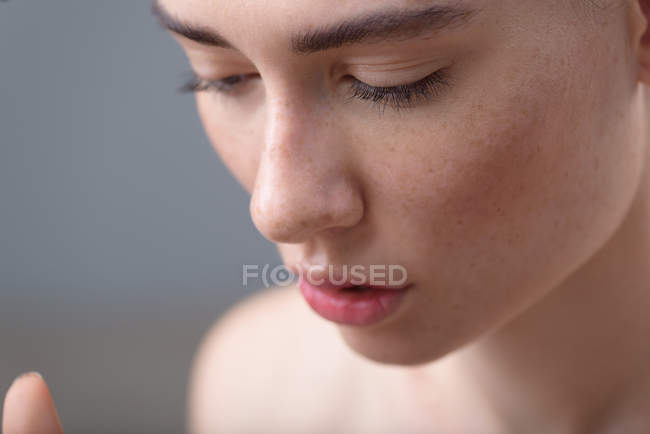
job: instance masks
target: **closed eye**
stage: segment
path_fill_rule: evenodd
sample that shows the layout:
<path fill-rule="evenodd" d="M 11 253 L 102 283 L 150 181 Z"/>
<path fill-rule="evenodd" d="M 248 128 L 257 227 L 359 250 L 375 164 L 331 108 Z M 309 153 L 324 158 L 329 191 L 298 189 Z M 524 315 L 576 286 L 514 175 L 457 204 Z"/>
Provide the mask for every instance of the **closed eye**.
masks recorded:
<path fill-rule="evenodd" d="M 382 87 L 372 86 L 352 76 L 347 76 L 350 82 L 350 100 L 354 98 L 371 102 L 374 107 L 381 108 L 383 113 L 387 105 L 397 111 L 404 108 L 413 108 L 438 96 L 451 83 L 446 69 L 441 69 L 415 82 L 391 87 Z M 215 80 L 206 80 L 192 73 L 191 77 L 178 89 L 182 92 L 189 92 L 193 93 L 207 91 L 230 95 L 253 78 L 260 78 L 259 74 L 238 74 Z"/>
<path fill-rule="evenodd" d="M 403 108 L 413 108 L 434 98 L 446 87 L 450 85 L 449 77 L 445 69 L 441 69 L 415 82 L 391 87 L 378 87 L 369 85 L 353 77 L 351 86 L 352 90 L 351 97 L 371 101 L 374 106 L 379 108 L 389 106 L 398 111 Z"/>
<path fill-rule="evenodd" d="M 225 93 L 232 91 L 239 85 L 254 77 L 259 77 L 259 74 L 243 74 L 233 75 L 222 79 L 212 80 L 203 79 L 192 72 L 190 78 L 180 86 L 179 91 L 186 93 L 193 93 L 207 91 L 211 91 Z"/>

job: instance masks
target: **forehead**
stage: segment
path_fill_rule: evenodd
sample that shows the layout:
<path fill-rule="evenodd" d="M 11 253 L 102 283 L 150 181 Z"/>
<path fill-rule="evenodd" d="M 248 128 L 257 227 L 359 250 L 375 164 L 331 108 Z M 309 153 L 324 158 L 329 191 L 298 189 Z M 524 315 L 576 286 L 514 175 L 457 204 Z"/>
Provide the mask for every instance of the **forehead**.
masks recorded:
<path fill-rule="evenodd" d="M 374 0 L 370 1 L 358 0 L 158 0 L 161 4 L 171 11 L 177 12 L 184 17 L 219 19 L 219 16 L 233 18 L 237 17 L 250 19 L 265 18 L 268 22 L 275 18 L 300 17 L 304 22 L 321 23 L 326 22 L 328 18 L 335 18 L 339 16 L 346 16 L 355 13 L 390 7 L 397 8 L 414 8 L 432 6 L 448 6 L 457 7 L 484 6 L 490 0 Z"/>

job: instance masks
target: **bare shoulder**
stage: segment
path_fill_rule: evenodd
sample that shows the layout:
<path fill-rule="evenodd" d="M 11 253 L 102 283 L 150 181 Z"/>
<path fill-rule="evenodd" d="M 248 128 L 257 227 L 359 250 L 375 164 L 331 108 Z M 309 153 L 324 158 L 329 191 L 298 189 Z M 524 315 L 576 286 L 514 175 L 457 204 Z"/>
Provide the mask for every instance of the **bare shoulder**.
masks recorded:
<path fill-rule="evenodd" d="M 439 376 L 423 381 L 417 368 L 412 370 L 371 363 L 355 354 L 346 346 L 336 326 L 313 313 L 296 288 L 292 287 L 262 290 L 238 303 L 221 316 L 204 335 L 194 358 L 188 390 L 187 412 L 188 432 L 192 434 L 291 433 L 329 434 L 337 432 L 360 433 L 430 432 L 432 423 L 442 432 L 459 432 L 458 423 L 466 411 L 467 405 L 453 406 L 454 402 L 470 405 L 472 397 L 464 393 L 463 379 L 449 361 L 438 363 Z M 488 416 L 475 414 L 476 421 L 488 420 Z"/>
<path fill-rule="evenodd" d="M 204 336 L 194 359 L 188 393 L 188 417 L 189 431 L 196 434 L 211 433 L 265 432 L 329 432 L 332 412 L 344 404 L 340 397 L 342 384 L 349 383 L 353 378 L 353 359 L 339 336 L 334 325 L 316 317 L 310 310 L 294 286 L 264 290 L 238 303 L 219 319 Z"/>

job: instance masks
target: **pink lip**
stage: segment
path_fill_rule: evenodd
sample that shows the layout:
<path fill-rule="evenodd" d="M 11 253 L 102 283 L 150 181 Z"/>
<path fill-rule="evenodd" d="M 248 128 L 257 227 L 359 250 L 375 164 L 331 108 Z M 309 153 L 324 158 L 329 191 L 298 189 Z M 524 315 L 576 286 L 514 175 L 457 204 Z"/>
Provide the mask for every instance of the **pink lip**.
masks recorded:
<path fill-rule="evenodd" d="M 315 285 L 301 277 L 299 283 L 300 290 L 307 302 L 314 311 L 326 319 L 337 323 L 358 326 L 365 326 L 379 322 L 393 314 L 400 305 L 410 285 L 392 288 L 386 286 L 368 285 L 362 285 L 372 289 L 361 292 L 344 291 L 344 289 L 356 286 L 349 283 L 335 285 L 326 281 L 322 284 Z"/>

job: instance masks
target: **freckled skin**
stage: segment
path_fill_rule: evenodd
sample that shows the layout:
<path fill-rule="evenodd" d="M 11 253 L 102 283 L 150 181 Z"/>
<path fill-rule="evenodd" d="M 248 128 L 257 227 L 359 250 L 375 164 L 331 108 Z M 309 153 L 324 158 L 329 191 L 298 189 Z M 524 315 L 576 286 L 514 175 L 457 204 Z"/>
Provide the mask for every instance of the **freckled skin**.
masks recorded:
<path fill-rule="evenodd" d="M 250 214 L 261 234 L 276 243 L 286 264 L 403 264 L 414 286 L 397 312 L 384 321 L 367 327 L 336 326 L 347 347 L 365 360 L 404 367 L 423 366 L 487 336 L 520 338 L 512 348 L 495 338 L 495 346 L 473 358 L 484 362 L 486 353 L 510 369 L 492 389 L 504 409 L 508 400 L 524 405 L 517 386 L 543 372 L 554 373 L 525 390 L 528 409 L 546 399 L 569 414 L 575 403 L 586 403 L 596 383 L 608 393 L 620 386 L 612 377 L 575 376 L 594 360 L 593 352 L 569 353 L 579 344 L 559 339 L 580 323 L 591 337 L 610 332 L 598 328 L 611 290 L 603 284 L 617 275 L 636 272 L 626 287 L 629 303 L 645 306 L 634 290 L 650 277 L 636 269 L 623 271 L 617 249 L 630 252 L 629 267 L 642 261 L 646 251 L 629 240 L 646 240 L 645 201 L 647 194 L 647 96 L 642 80 L 649 81 L 640 39 L 647 25 L 636 1 L 605 1 L 599 10 L 571 1 L 466 1 L 480 10 L 469 25 L 450 32 L 409 42 L 381 44 L 373 48 L 348 47 L 312 56 L 292 56 L 286 49 L 290 32 L 318 26 L 370 9 L 367 2 L 340 1 L 334 9 L 327 0 L 261 2 L 222 0 L 218 11 L 206 0 L 161 0 L 166 7 L 201 24 L 207 18 L 243 51 L 239 56 L 214 57 L 213 62 L 245 64 L 221 75 L 256 71 L 262 78 L 248 84 L 235 99 L 207 93 L 197 95 L 198 110 L 209 138 L 229 169 L 251 195 Z M 431 65 L 412 74 L 410 83 L 440 68 L 446 71 L 450 82 L 431 100 L 412 109 L 373 108 L 368 101 L 346 100 L 346 84 L 330 71 L 347 63 L 380 64 L 385 68 L 423 58 Z M 462 414 L 467 405 L 477 415 L 480 407 L 469 403 L 484 390 L 463 383 L 473 365 L 461 357 L 446 377 L 457 381 L 437 397 Z M 412 396 L 433 393 L 421 385 L 433 370 L 401 370 Z M 181 41 L 194 68 L 213 73 L 192 43 Z M 557 322 L 563 326 L 544 335 L 547 353 L 535 353 L 537 332 Z M 583 306 L 593 302 L 594 310 L 565 317 L 565 305 Z M 420 4 L 414 1 L 381 0 L 372 5 L 405 7 Z M 577 387 L 557 396 L 543 389 L 569 383 Z M 566 370 L 534 362 L 556 355 Z M 602 276 L 595 278 L 589 262 L 599 263 Z M 477 362 L 488 382 L 494 372 Z M 619 343 L 635 347 L 633 333 Z M 565 426 L 582 426 L 578 416 Z M 638 331 L 650 325 L 637 318 Z M 451 397 L 455 390 L 464 390 L 463 398 Z M 527 373 L 506 382 L 518 370 Z M 587 298 L 576 295 L 593 287 Z M 646 360 L 629 352 L 630 360 Z M 411 69 L 394 67 L 393 74 Z M 611 285 L 622 294 L 622 284 Z"/>
<path fill-rule="evenodd" d="M 623 108 L 630 97 L 629 87 L 615 86 L 596 95 L 587 95 L 583 86 L 574 85 L 589 78 L 575 72 L 584 56 L 562 66 L 550 55 L 538 63 L 531 60 L 527 70 L 488 93 L 475 95 L 473 103 L 465 103 L 426 143 L 426 136 L 407 136 L 407 125 L 395 127 L 396 132 L 388 137 L 406 137 L 402 159 L 368 163 L 367 179 L 382 172 L 374 166 L 387 163 L 393 175 L 390 184 L 375 180 L 376 189 L 368 189 L 369 212 L 377 216 L 377 231 L 385 235 L 381 242 L 403 254 L 412 278 L 425 284 L 418 296 L 418 316 L 411 309 L 406 319 L 387 330 L 378 329 L 370 336 L 350 330 L 344 333 L 349 343 L 372 357 L 372 348 L 388 341 L 398 349 L 394 362 L 420 362 L 442 355 L 471 336 L 502 321 L 535 300 L 594 252 L 619 224 L 639 180 L 643 148 L 630 132 L 640 129 L 631 107 Z M 593 79 L 608 82 L 624 73 L 614 61 L 612 67 Z M 440 346 L 413 345 L 413 341 L 405 342 L 400 336 L 414 330 L 410 337 Z M 593 168 L 596 158 L 608 162 L 606 167 Z M 578 51 L 588 40 L 565 49 Z M 605 132 L 600 126 L 609 123 L 616 127 Z M 422 279 L 416 273 L 422 269 L 428 270 Z M 455 311 L 448 309 L 452 303 L 461 308 Z M 530 71 L 543 64 L 544 71 Z M 567 76 L 577 81 L 567 83 Z M 433 335 L 421 332 L 430 329 Z"/>
<path fill-rule="evenodd" d="M 397 114 L 386 108 L 382 116 L 364 104 L 343 105 L 331 95 L 326 105 L 300 76 L 308 67 L 259 64 L 270 76 L 248 106 L 243 104 L 230 114 L 209 95 L 199 95 L 197 105 L 209 136 L 229 168 L 251 194 L 251 214 L 260 232 L 278 244 L 286 263 L 296 263 L 296 258 L 319 254 L 333 263 L 401 263 L 417 286 L 396 319 L 365 330 L 342 327 L 343 336 L 352 349 L 381 362 L 411 364 L 436 359 L 487 330 L 507 321 L 544 295 L 599 248 L 621 221 L 639 181 L 645 143 L 638 139 L 643 127 L 630 100 L 636 88 L 621 78 L 629 74 L 631 54 L 619 51 L 625 30 L 623 14 L 613 15 L 620 25 L 605 37 L 595 31 L 599 23 L 579 21 L 561 2 L 527 3 L 524 14 L 521 2 L 478 2 L 484 7 L 473 28 L 429 47 L 455 47 L 442 51 L 455 62 L 451 70 L 454 84 L 431 104 Z M 256 47 L 263 31 L 242 37 L 242 46 Z M 307 7 L 295 12 L 297 21 L 306 20 Z M 233 5 L 233 21 L 244 20 L 238 9 Z"/>

